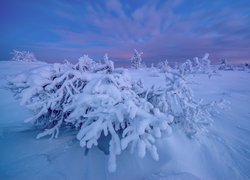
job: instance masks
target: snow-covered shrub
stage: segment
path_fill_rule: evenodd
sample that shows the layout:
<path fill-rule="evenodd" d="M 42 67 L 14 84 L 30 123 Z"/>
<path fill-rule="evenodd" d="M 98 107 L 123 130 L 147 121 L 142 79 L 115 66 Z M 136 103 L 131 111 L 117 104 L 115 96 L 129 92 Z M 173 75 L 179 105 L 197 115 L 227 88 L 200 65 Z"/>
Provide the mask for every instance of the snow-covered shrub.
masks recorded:
<path fill-rule="evenodd" d="M 98 140 L 102 134 L 111 137 L 109 144 L 109 170 L 113 172 L 116 168 L 115 158 L 123 150 L 129 147 L 133 150 L 136 148 L 140 157 L 144 157 L 147 149 L 150 152 L 154 159 L 158 160 L 158 155 L 154 143 L 156 138 L 160 138 L 161 130 L 170 133 L 171 129 L 169 125 L 173 119 L 171 115 L 163 114 L 150 103 L 137 94 L 138 87 L 134 85 L 125 75 L 117 73 L 113 74 L 95 74 L 83 71 L 78 62 L 78 66 L 68 67 L 64 65 L 54 64 L 53 66 L 35 70 L 28 74 L 21 74 L 9 80 L 9 87 L 16 92 L 21 100 L 21 103 L 31 110 L 35 115 L 25 121 L 32 122 L 40 128 L 44 129 L 43 133 L 38 134 L 37 138 L 49 135 L 53 138 L 58 137 L 60 127 L 69 125 L 79 130 L 76 138 L 80 140 L 80 145 L 90 149 L 93 145 L 97 145 Z"/>
<path fill-rule="evenodd" d="M 139 68 L 142 66 L 142 58 L 141 57 L 143 53 L 141 52 L 140 54 L 135 48 L 134 50 L 134 54 L 131 58 L 132 68 L 138 69 Z"/>
<path fill-rule="evenodd" d="M 160 71 L 160 72 L 164 73 L 170 71 L 172 68 L 170 66 L 169 67 L 168 60 L 164 60 L 166 61 L 160 62 L 159 63 L 158 62 L 157 67 Z"/>
<path fill-rule="evenodd" d="M 209 54 L 207 53 L 202 57 L 204 58 L 199 59 L 199 68 L 198 66 L 199 71 L 198 72 L 209 74 L 211 71 L 210 67 L 210 63 L 211 63 L 209 59 Z"/>
<path fill-rule="evenodd" d="M 243 71 L 247 70 L 247 68 L 244 64 L 240 64 L 236 66 L 236 69 L 239 71 Z"/>
<path fill-rule="evenodd" d="M 234 69 L 233 65 L 231 65 L 229 64 L 227 59 L 225 58 L 224 57 L 221 61 L 221 62 L 218 67 L 219 70 L 231 71 L 235 70 Z"/>
<path fill-rule="evenodd" d="M 170 133 L 171 128 L 168 124 L 172 121 L 172 117 L 162 113 L 156 109 L 148 102 L 137 94 L 136 93 L 127 77 L 120 74 L 112 74 L 110 75 L 103 76 L 96 81 L 88 83 L 81 94 L 77 95 L 78 103 L 71 104 L 68 110 L 72 112 L 66 120 L 66 121 L 76 125 L 81 124 L 81 128 L 77 136 L 81 146 L 89 148 L 93 145 L 97 145 L 98 140 L 103 133 L 105 137 L 110 134 L 111 138 L 109 144 L 109 153 L 110 155 L 109 170 L 114 171 L 116 167 L 115 162 L 116 156 L 128 147 L 132 148 L 132 152 L 136 148 L 140 157 L 144 157 L 147 149 L 156 161 L 158 157 L 155 144 L 154 146 L 155 139 L 160 138 L 161 131 L 166 131 Z"/>
<path fill-rule="evenodd" d="M 71 68 L 65 64 L 55 64 L 52 66 L 48 66 L 34 70 L 29 73 L 25 74 L 21 74 L 13 78 L 9 82 L 9 87 L 17 94 L 20 99 L 22 105 L 24 105 L 36 115 L 24 121 L 27 122 L 33 122 L 36 126 L 40 128 L 45 129 L 45 131 L 37 136 L 38 138 L 42 137 L 46 135 L 51 135 L 52 138 L 57 137 L 59 132 L 59 129 L 70 112 L 64 110 L 67 105 L 72 102 L 75 94 L 80 93 L 81 89 L 85 86 L 88 81 L 88 76 L 86 76 L 78 70 Z"/>
<path fill-rule="evenodd" d="M 185 62 L 178 67 L 179 71 L 182 75 L 193 74 L 207 74 L 209 77 L 209 79 L 212 75 L 212 71 L 210 63 L 211 63 L 209 59 L 209 54 L 207 53 L 201 58 L 195 57 L 192 63 L 190 60 L 185 61 Z"/>
<path fill-rule="evenodd" d="M 96 72 L 105 73 L 112 73 L 112 72 L 114 69 L 114 65 L 113 61 L 109 60 L 107 54 L 105 54 L 104 57 L 104 63 L 98 63 L 93 60 L 92 59 L 87 56 L 89 55 L 84 55 L 84 56 L 79 58 L 78 62 L 74 67 L 75 69 L 80 71 L 81 72 L 87 72 L 98 73 Z"/>
<path fill-rule="evenodd" d="M 104 64 L 105 64 L 107 68 L 106 67 L 107 71 L 107 72 L 112 73 L 114 69 L 114 62 L 110 60 L 109 59 L 108 54 L 105 54 L 104 57 Z"/>
<path fill-rule="evenodd" d="M 192 63 L 189 59 L 187 60 L 182 64 L 180 65 L 179 69 L 180 73 L 184 75 L 188 74 L 192 74 L 194 72 L 193 68 L 193 64 Z"/>
<path fill-rule="evenodd" d="M 209 71 L 210 67 L 209 68 L 210 64 L 210 60 L 208 59 L 209 55 L 210 54 L 206 53 L 203 58 L 201 58 L 195 57 L 194 60 L 194 71 L 198 73 L 207 73 L 205 72 Z"/>
<path fill-rule="evenodd" d="M 180 126 L 188 136 L 192 136 L 203 130 L 205 125 L 209 124 L 211 120 L 210 110 L 210 106 L 195 101 L 182 75 L 173 71 L 166 72 L 166 84 L 156 87 L 146 88 L 141 80 L 135 81 L 129 77 L 125 71 L 119 71 L 113 70 L 113 65 L 105 55 L 105 64 L 97 63 L 87 56 L 83 56 L 76 65 L 67 64 L 56 64 L 36 69 L 26 74 L 21 74 L 13 78 L 9 79 L 9 86 L 17 95 L 20 99 L 21 103 L 33 112 L 34 116 L 26 120 L 26 122 L 32 122 L 35 126 L 44 130 L 36 136 L 39 138 L 49 135 L 53 138 L 57 138 L 61 127 L 68 126 L 74 128 L 77 132 L 77 138 L 80 142 L 80 146 L 90 149 L 102 141 L 108 145 L 109 159 L 109 171 L 115 171 L 116 167 L 116 156 L 129 147 L 132 152 L 136 150 L 140 158 L 144 157 L 147 151 L 150 153 L 155 160 L 159 159 L 155 142 L 157 139 L 161 138 L 162 134 L 170 134 L 173 126 Z"/>
<path fill-rule="evenodd" d="M 78 59 L 78 63 L 74 66 L 75 69 L 80 71 L 81 72 L 86 72 L 86 71 L 90 72 L 94 72 L 95 70 L 96 65 L 97 63 L 95 61 L 88 57 L 88 55 L 85 55 L 83 56 Z"/>
<path fill-rule="evenodd" d="M 36 62 L 38 61 L 35 56 L 34 53 L 27 51 L 22 51 L 12 50 L 14 51 L 10 53 L 13 55 L 12 60 L 14 61 L 29 62 Z"/>
<path fill-rule="evenodd" d="M 219 64 L 219 69 L 222 70 L 224 70 L 228 64 L 226 57 L 225 59 L 224 57 L 221 61 L 220 66 Z"/>
<path fill-rule="evenodd" d="M 174 126 L 176 125 L 182 128 L 187 135 L 191 137 L 198 133 L 202 133 L 206 129 L 206 125 L 208 125 L 212 122 L 211 111 L 212 111 L 223 103 L 221 102 L 214 102 L 207 104 L 202 103 L 202 101 L 198 102 L 194 100 L 193 94 L 190 88 L 188 88 L 185 78 L 177 72 L 172 71 L 165 74 L 166 80 L 166 85 L 157 87 L 153 86 L 147 93 L 147 98 L 150 103 L 155 107 L 159 109 L 161 113 L 168 114 L 174 117 L 174 119 L 170 126 Z"/>

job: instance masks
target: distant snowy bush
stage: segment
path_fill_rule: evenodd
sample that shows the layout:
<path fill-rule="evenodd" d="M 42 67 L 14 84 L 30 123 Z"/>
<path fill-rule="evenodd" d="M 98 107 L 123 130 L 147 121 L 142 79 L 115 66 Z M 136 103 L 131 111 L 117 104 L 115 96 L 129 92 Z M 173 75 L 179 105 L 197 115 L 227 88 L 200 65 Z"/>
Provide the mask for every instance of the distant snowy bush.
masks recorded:
<path fill-rule="evenodd" d="M 198 66 L 195 66 L 194 68 L 195 72 L 207 74 L 209 76 L 213 75 L 212 74 L 211 65 L 211 61 L 209 59 L 209 54 L 207 53 L 200 59 L 196 58 L 195 60 L 197 64 L 198 61 Z"/>
<path fill-rule="evenodd" d="M 189 60 L 189 59 L 184 62 L 184 63 L 180 65 L 178 69 L 180 73 L 180 74 L 184 75 L 193 74 L 207 74 L 209 78 L 210 77 L 211 77 L 213 72 L 211 68 L 211 61 L 209 59 L 209 54 L 207 53 L 201 58 L 195 57 L 193 61 Z"/>
<path fill-rule="evenodd" d="M 176 72 L 170 70 L 165 72 L 165 85 L 153 86 L 150 88 L 145 88 L 142 80 L 133 80 L 125 70 L 115 70 L 112 63 L 105 54 L 104 59 L 104 63 L 97 63 L 87 56 L 81 57 L 77 64 L 73 65 L 68 63 L 62 64 L 56 64 L 36 69 L 9 79 L 9 87 L 20 99 L 21 103 L 33 112 L 34 116 L 26 120 L 26 122 L 32 122 L 37 127 L 44 130 L 36 136 L 39 138 L 49 135 L 53 138 L 58 138 L 60 128 L 66 126 L 72 127 L 78 131 L 77 138 L 80 142 L 80 146 L 90 149 L 102 141 L 107 144 L 109 153 L 109 171 L 115 171 L 116 167 L 116 156 L 129 147 L 132 152 L 136 150 L 140 158 L 144 157 L 147 150 L 155 160 L 159 159 L 155 143 L 156 139 L 162 138 L 162 134 L 170 134 L 173 126 L 178 126 L 190 137 L 200 132 L 203 132 L 205 128 L 211 121 L 211 116 L 210 111 L 216 103 L 210 105 L 195 101 L 190 90 L 187 86 L 186 82 L 182 75 Z"/>
<path fill-rule="evenodd" d="M 246 71 L 247 69 L 247 68 L 244 64 L 240 64 L 238 65 L 233 69 L 235 69 L 239 71 Z"/>
<path fill-rule="evenodd" d="M 162 62 L 159 62 L 159 64 L 158 62 L 157 67 L 160 71 L 161 72 L 163 73 L 168 72 L 172 69 L 169 65 L 167 60 L 166 60 Z"/>
<path fill-rule="evenodd" d="M 234 69 L 233 65 L 231 65 L 229 64 L 227 59 L 225 58 L 221 60 L 221 62 L 218 67 L 219 70 L 231 71 L 235 70 Z"/>
<path fill-rule="evenodd" d="M 217 65 L 218 70 L 229 71 L 236 71 L 234 70 L 241 71 L 245 71 L 249 69 L 249 68 L 248 64 L 232 64 L 228 63 L 228 61 L 225 57 L 224 60 L 223 58 L 218 66 Z"/>
<path fill-rule="evenodd" d="M 180 65 L 179 69 L 180 73 L 184 75 L 189 74 L 195 73 L 194 72 L 194 68 L 192 63 L 189 59 L 184 62 L 184 63 Z"/>
<path fill-rule="evenodd" d="M 133 68 L 137 69 L 142 67 L 143 66 L 142 62 L 142 58 L 141 57 L 143 53 L 141 52 L 139 53 L 135 48 L 134 50 L 134 54 L 131 58 L 132 68 Z"/>
<path fill-rule="evenodd" d="M 38 61 L 35 56 L 34 53 L 27 51 L 21 51 L 13 50 L 13 52 L 11 54 L 13 55 L 12 59 L 13 61 L 28 62 L 36 62 Z"/>

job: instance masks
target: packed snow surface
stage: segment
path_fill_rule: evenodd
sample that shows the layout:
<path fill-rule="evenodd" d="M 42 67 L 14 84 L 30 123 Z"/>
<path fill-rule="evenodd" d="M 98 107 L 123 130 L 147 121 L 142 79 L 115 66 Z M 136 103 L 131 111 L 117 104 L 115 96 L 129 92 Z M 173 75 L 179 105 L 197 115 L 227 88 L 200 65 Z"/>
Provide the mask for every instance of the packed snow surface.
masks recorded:
<path fill-rule="evenodd" d="M 158 149 L 159 157 L 159 161 L 154 161 L 148 152 L 143 160 L 135 154 L 126 151 L 117 157 L 117 168 L 115 172 L 110 173 L 107 166 L 108 156 L 102 151 L 96 147 L 92 148 L 87 154 L 76 139 L 76 132 L 66 129 L 61 133 L 57 139 L 42 138 L 38 140 L 35 138 L 40 131 L 34 129 L 31 125 L 23 122 L 32 115 L 25 107 L 21 106 L 19 101 L 14 98 L 13 93 L 6 88 L 6 78 L 17 73 L 31 70 L 43 66 L 50 66 L 42 63 L 9 62 L 0 62 L 0 69 L 0 160 L 0 179 L 93 179 L 97 180 L 110 179 L 144 179 L 148 180 L 169 179 L 250 179 L 250 84 L 250 74 L 246 71 L 220 71 L 209 79 L 207 75 L 202 74 L 192 75 L 188 75 L 188 84 L 194 91 L 195 97 L 202 98 L 206 103 L 213 100 L 224 99 L 230 102 L 230 108 L 217 114 L 213 114 L 214 123 L 208 128 L 208 132 L 203 134 L 196 138 L 189 138 L 181 131 L 177 129 L 173 131 L 171 135 L 156 142 Z M 146 86 L 156 85 L 164 82 L 164 76 L 154 76 L 151 72 L 146 69 L 140 69 L 136 70 L 128 70 L 129 76 L 143 80 Z"/>

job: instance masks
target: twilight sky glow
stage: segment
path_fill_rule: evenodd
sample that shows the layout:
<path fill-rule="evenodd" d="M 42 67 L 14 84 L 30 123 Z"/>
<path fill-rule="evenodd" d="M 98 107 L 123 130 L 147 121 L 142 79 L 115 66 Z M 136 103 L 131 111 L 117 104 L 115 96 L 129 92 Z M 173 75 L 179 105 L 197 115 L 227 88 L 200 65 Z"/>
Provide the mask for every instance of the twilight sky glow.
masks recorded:
<path fill-rule="evenodd" d="M 143 57 L 147 64 L 167 59 L 170 61 L 179 60 L 183 60 L 197 56 L 201 56 L 208 51 L 213 62 L 225 57 L 234 62 L 250 62 L 250 0 L 170 0 L 166 1 L 162 0 L 140 0 L 136 1 L 132 0 L 121 1 L 117 0 L 45 0 L 0 0 L 0 22 L 1 26 L 0 41 L 0 60 L 9 60 L 11 56 L 9 54 L 12 49 L 21 50 L 29 50 L 34 52 L 38 59 L 45 61 L 61 61 L 65 59 L 72 60 L 78 59 L 81 55 L 86 54 L 96 60 L 101 59 L 106 51 L 112 60 L 121 64 L 126 64 L 132 55 L 134 48 L 144 52 Z"/>

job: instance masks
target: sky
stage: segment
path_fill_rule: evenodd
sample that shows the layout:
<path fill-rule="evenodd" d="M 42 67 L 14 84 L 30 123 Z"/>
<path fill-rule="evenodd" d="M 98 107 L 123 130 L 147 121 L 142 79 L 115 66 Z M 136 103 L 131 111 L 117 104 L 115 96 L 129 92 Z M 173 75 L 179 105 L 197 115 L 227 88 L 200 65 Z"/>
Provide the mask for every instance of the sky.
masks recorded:
<path fill-rule="evenodd" d="M 165 0 L 123 0 L 125 1 L 114 0 L 0 0 L 0 60 L 8 60 L 12 58 L 10 52 L 14 49 L 32 51 L 39 60 L 51 62 L 59 62 L 65 59 L 75 61 L 82 55 L 87 54 L 92 58 L 96 60 L 101 60 L 104 54 L 108 53 L 110 59 L 121 65 L 129 63 L 129 60 L 133 54 L 134 48 L 143 53 L 143 60 L 148 64 L 155 63 L 168 59 L 168 61 L 183 61 L 197 56 L 202 57 L 204 53 L 209 53 L 211 61 L 219 61 L 223 58 L 227 58 L 231 62 L 237 63 L 250 62 L 250 0 Z"/>

